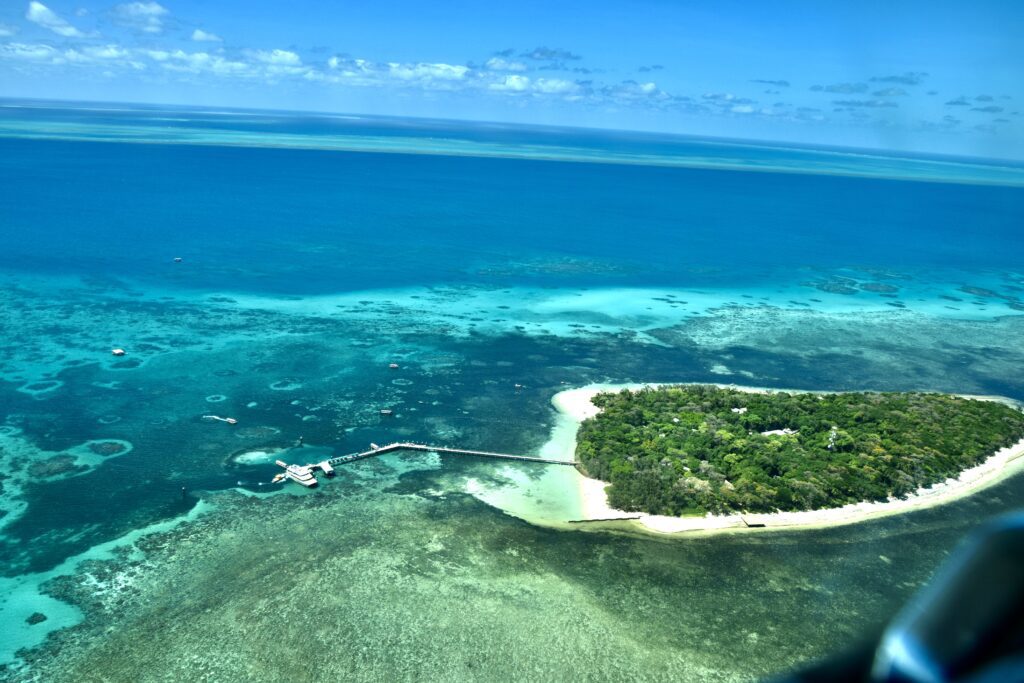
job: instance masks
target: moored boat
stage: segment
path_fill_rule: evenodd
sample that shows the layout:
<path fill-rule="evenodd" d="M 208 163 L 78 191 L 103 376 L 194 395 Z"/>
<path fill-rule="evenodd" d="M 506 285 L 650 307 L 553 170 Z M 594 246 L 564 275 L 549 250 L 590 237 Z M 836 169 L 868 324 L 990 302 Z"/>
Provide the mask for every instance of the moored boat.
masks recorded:
<path fill-rule="evenodd" d="M 317 486 L 317 481 L 311 470 L 308 466 L 290 465 L 286 468 L 285 476 L 295 482 L 310 488 Z"/>
<path fill-rule="evenodd" d="M 282 476 L 306 487 L 311 488 L 317 486 L 317 481 L 313 474 L 311 466 L 290 465 L 280 460 L 275 460 L 276 464 L 285 469 L 283 475 L 279 474 L 278 477 Z M 276 476 L 274 481 L 279 481 Z"/>

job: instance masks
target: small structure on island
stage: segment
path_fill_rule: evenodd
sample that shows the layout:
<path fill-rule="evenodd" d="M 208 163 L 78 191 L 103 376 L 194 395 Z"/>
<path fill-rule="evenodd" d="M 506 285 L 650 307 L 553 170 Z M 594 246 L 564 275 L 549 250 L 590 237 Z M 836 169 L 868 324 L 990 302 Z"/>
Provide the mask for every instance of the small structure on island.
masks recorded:
<path fill-rule="evenodd" d="M 115 348 L 110 352 L 115 356 L 119 356 L 117 357 L 123 356 L 127 353 L 126 352 L 123 348 Z"/>

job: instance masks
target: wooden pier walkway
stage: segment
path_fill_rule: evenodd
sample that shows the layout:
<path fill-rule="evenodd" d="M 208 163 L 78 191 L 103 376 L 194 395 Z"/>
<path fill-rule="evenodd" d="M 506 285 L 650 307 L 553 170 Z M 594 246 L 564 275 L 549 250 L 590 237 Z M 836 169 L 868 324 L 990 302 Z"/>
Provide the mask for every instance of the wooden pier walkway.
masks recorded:
<path fill-rule="evenodd" d="M 337 457 L 327 461 L 331 466 L 344 464 L 365 458 L 401 450 L 407 450 L 479 457 L 572 466 L 578 464 L 573 460 L 554 459 L 531 456 L 526 456 L 494 452 L 454 448 L 407 442 L 395 442 L 366 451 Z"/>

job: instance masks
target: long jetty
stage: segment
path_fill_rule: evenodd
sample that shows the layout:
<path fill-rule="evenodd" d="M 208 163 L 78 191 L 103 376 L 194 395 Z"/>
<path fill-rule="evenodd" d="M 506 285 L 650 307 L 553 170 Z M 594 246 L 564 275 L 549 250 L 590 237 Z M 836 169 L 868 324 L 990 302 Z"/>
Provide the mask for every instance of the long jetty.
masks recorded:
<path fill-rule="evenodd" d="M 407 442 L 394 442 L 365 451 L 337 457 L 325 461 L 332 466 L 344 464 L 358 460 L 400 450 L 407 450 L 489 458 L 559 465 L 575 466 L 577 463 L 573 460 L 568 460 L 509 454 L 496 452 L 454 448 Z"/>

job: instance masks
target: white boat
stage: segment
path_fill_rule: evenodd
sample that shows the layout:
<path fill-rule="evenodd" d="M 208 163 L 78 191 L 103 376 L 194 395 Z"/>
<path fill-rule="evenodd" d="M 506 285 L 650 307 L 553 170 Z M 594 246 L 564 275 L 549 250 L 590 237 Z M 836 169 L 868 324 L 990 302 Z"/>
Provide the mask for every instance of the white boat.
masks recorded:
<path fill-rule="evenodd" d="M 312 472 L 310 466 L 289 465 L 278 459 L 275 463 L 284 468 L 285 468 L 284 477 L 302 485 L 311 488 L 317 486 L 317 481 Z"/>
<path fill-rule="evenodd" d="M 285 473 L 286 477 L 304 486 L 311 488 L 317 486 L 317 481 L 313 475 L 309 467 L 296 465 L 289 465 Z"/>

